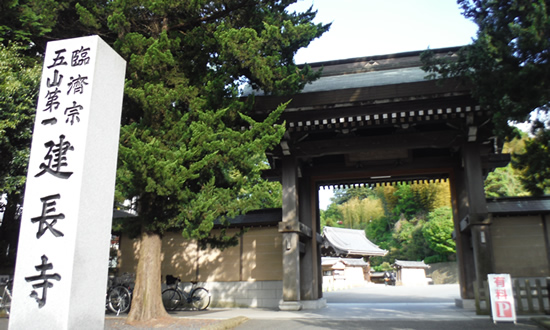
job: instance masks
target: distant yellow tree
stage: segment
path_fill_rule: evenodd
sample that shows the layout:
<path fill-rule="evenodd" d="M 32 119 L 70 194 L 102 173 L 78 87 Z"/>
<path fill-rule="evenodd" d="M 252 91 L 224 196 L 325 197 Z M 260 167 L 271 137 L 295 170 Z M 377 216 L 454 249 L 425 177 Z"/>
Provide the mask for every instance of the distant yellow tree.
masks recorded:
<path fill-rule="evenodd" d="M 381 218 L 385 215 L 381 199 L 370 197 L 362 199 L 355 197 L 345 203 L 339 206 L 340 211 L 343 217 L 343 225 L 345 228 L 360 229 L 365 229 L 368 223 L 372 220 L 377 220 Z"/>
<path fill-rule="evenodd" d="M 451 206 L 451 199 L 449 183 L 446 181 L 442 182 L 422 183 L 416 183 L 411 185 L 411 189 L 418 197 L 422 205 L 425 210 L 432 211 L 438 208 L 446 206 Z"/>

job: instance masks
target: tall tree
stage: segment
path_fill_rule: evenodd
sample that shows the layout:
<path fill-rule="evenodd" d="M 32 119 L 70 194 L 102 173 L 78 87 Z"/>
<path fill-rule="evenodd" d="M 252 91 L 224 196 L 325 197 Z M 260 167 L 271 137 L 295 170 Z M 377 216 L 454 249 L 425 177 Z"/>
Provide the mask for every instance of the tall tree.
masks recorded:
<path fill-rule="evenodd" d="M 326 31 L 328 27 L 311 23 L 315 14 L 310 11 L 303 14 L 289 13 L 284 10 L 292 1 L 195 1 L 185 2 L 149 1 L 111 1 L 107 21 L 110 30 L 116 32 L 115 48 L 129 61 L 126 88 L 128 109 L 121 133 L 120 164 L 117 187 L 122 196 L 137 196 L 139 204 L 139 224 L 141 228 L 141 247 L 136 280 L 135 297 L 128 321 L 137 321 L 165 316 L 160 299 L 160 245 L 162 233 L 173 228 L 179 228 L 185 238 L 203 239 L 209 236 L 215 219 L 235 216 L 254 207 L 246 195 L 250 188 L 262 183 L 259 164 L 264 160 L 265 151 L 278 143 L 284 130 L 283 126 L 275 124 L 284 106 L 275 110 L 262 122 L 256 122 L 248 115 L 251 104 L 240 99 L 238 91 L 244 82 L 266 93 L 279 94 L 294 93 L 316 77 L 307 67 L 299 68 L 292 62 L 295 52 Z M 99 12 L 93 6 L 87 12 Z"/>
<path fill-rule="evenodd" d="M 334 189 L 334 196 L 331 198 L 331 202 L 339 205 L 345 203 L 354 198 L 361 200 L 369 197 L 370 196 L 374 196 L 375 193 L 372 187 L 366 186 L 360 187 L 362 186 L 353 186 L 343 189 Z"/>
<path fill-rule="evenodd" d="M 511 121 L 522 122 L 528 120 L 533 110 L 537 109 L 540 115 L 535 121 L 547 121 L 548 105 L 550 101 L 550 2 L 543 0 L 530 1 L 524 0 L 457 0 L 464 16 L 474 21 L 479 27 L 478 33 L 472 44 L 461 49 L 456 60 L 436 58 L 433 52 L 427 51 L 423 57 L 428 72 L 446 77 L 460 77 L 472 86 L 472 92 L 481 105 L 492 110 L 496 133 L 502 138 L 510 138 L 514 136 L 514 130 L 507 124 Z M 537 168 L 541 162 L 548 163 L 549 153 L 541 153 L 536 156 L 529 154 L 519 160 L 525 167 Z M 550 183 L 542 176 L 533 176 L 525 179 L 533 181 L 529 186 L 533 193 L 541 193 Z M 542 133 L 547 130 L 547 125 L 539 124 L 534 127 L 542 131 L 534 142 L 542 149 L 547 148 L 549 143 L 549 135 Z"/>
<path fill-rule="evenodd" d="M 253 120 L 250 112 L 254 98 L 242 99 L 238 93 L 245 83 L 267 94 L 293 94 L 320 75 L 307 66 L 297 67 L 293 60 L 295 52 L 328 30 L 329 25 L 311 23 L 316 14 L 311 9 L 303 13 L 290 12 L 286 9 L 294 0 L 232 0 L 222 1 L 122 0 L 44 1 L 28 0 L 18 2 L 26 12 L 25 21 L 16 20 L 4 30 L 3 37 L 12 38 L 21 34 L 38 50 L 43 49 L 47 40 L 97 34 L 114 47 L 127 61 L 127 72 L 117 179 L 117 199 L 136 198 L 139 215 L 131 229 L 140 234 L 140 251 L 132 309 L 128 318 L 130 322 L 167 317 L 161 302 L 160 249 L 162 234 L 168 230 L 180 230 L 185 238 L 207 239 L 216 219 L 222 219 L 244 213 L 269 200 L 261 172 L 265 159 L 265 151 L 277 144 L 285 129 L 277 120 L 285 105 L 273 110 L 267 118 Z M 45 9 L 48 25 L 36 32 L 35 25 L 41 22 L 40 11 L 44 4 L 52 6 Z M 18 1 L 11 1 L 9 9 L 16 13 Z M 223 243 L 231 243 L 231 238 L 223 236 L 216 238 Z"/>

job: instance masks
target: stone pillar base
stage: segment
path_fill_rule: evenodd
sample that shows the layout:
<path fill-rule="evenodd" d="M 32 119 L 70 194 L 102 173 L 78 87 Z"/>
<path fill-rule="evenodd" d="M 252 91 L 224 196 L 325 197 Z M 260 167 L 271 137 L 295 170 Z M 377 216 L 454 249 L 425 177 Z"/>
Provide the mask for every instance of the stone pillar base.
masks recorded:
<path fill-rule="evenodd" d="M 298 311 L 302 309 L 302 303 L 299 301 L 282 301 L 279 305 L 279 309 L 282 311 Z"/>
<path fill-rule="evenodd" d="M 321 309 L 327 307 L 327 303 L 325 298 L 319 298 L 321 299 L 313 300 L 303 300 L 301 301 L 303 310 L 312 310 Z"/>
<path fill-rule="evenodd" d="M 469 310 L 476 310 L 475 303 L 475 299 L 468 299 L 458 298 L 456 299 L 455 300 L 455 306 L 461 308 Z"/>

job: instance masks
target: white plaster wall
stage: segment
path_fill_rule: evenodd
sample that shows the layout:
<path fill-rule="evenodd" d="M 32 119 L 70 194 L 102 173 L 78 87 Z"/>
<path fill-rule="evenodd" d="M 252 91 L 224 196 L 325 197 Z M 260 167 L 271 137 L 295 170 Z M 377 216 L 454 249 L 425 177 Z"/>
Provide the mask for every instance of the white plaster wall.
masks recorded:
<path fill-rule="evenodd" d="M 402 275 L 401 279 L 402 285 L 407 286 L 421 286 L 429 284 L 425 275 L 425 271 L 423 268 L 419 269 L 412 268 L 410 269 L 402 269 Z"/>
<path fill-rule="evenodd" d="M 211 294 L 211 303 L 210 307 L 233 307 L 256 308 L 277 308 L 282 300 L 282 281 L 235 281 L 233 282 L 210 282 L 200 283 L 197 285 L 207 289 Z"/>

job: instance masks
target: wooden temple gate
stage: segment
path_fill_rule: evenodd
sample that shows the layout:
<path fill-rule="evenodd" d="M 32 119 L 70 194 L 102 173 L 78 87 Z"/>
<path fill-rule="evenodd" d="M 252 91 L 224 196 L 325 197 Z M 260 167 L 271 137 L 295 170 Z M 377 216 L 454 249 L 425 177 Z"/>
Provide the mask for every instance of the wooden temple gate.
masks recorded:
<path fill-rule="evenodd" d="M 323 68 L 323 76 L 298 94 L 291 97 L 255 96 L 255 116 L 262 117 L 281 103 L 292 100 L 281 117 L 286 121 L 287 131 L 280 145 L 269 156 L 272 168 L 270 175 L 281 180 L 283 188 L 283 216 L 279 226 L 283 239 L 283 310 L 295 310 L 323 306 L 320 245 L 321 241 L 317 194 L 319 187 L 334 185 L 375 185 L 401 182 L 450 181 L 462 299 L 474 299 L 474 282 L 492 272 L 492 259 L 490 245 L 490 225 L 484 191 L 484 178 L 489 171 L 507 164 L 509 156 L 500 153 L 502 144 L 492 136 L 491 112 L 479 107 L 471 96 L 468 87 L 453 79 L 426 80 L 426 72 L 421 70 L 420 51 L 390 55 L 326 62 L 312 65 L 313 69 Z M 454 56 L 457 48 L 433 50 L 440 56 Z"/>

